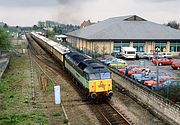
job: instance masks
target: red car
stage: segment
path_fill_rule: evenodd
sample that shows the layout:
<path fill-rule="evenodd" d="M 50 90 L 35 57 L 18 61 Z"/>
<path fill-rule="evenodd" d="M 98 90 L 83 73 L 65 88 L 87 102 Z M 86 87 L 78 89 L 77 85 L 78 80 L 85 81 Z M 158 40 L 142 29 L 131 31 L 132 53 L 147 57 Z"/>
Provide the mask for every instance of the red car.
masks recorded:
<path fill-rule="evenodd" d="M 176 78 L 172 76 L 167 74 L 168 75 L 163 74 L 163 75 L 159 77 L 159 83 L 158 84 L 162 84 L 165 80 L 170 79 L 174 79 Z M 146 85 L 150 87 L 150 86 L 155 85 L 157 84 L 157 78 L 150 80 L 144 82 L 144 85 Z"/>
<path fill-rule="evenodd" d="M 174 61 L 171 66 L 173 69 L 178 69 L 179 71 L 180 67 L 180 60 L 176 61 Z"/>
<path fill-rule="evenodd" d="M 157 64 L 157 61 L 159 66 L 164 65 L 171 65 L 173 61 L 174 60 L 170 60 L 166 58 L 161 58 L 159 59 L 158 60 L 158 61 L 155 59 L 152 60 L 153 64 L 157 65 L 155 64 Z"/>
<path fill-rule="evenodd" d="M 143 68 L 134 68 L 128 71 L 128 76 L 131 76 L 133 74 L 141 74 L 143 70 L 146 70 Z"/>
<path fill-rule="evenodd" d="M 129 71 L 130 70 L 134 68 L 142 68 L 142 66 L 134 65 L 129 66 L 127 67 Z M 120 73 L 125 74 L 125 70 L 127 69 L 124 68 L 122 68 L 118 70 Z"/>

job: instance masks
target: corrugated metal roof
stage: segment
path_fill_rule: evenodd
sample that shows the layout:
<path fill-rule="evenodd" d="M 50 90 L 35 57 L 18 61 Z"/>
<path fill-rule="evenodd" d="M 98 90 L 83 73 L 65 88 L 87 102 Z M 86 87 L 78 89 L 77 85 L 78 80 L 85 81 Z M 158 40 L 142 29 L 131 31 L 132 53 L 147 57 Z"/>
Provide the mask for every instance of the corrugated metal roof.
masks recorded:
<path fill-rule="evenodd" d="M 110 18 L 106 20 L 100 22 L 86 27 L 69 33 L 67 33 L 67 35 L 81 38 L 85 39 L 94 40 L 92 39 L 96 40 L 100 39 L 103 40 L 126 39 L 151 39 L 155 40 L 162 39 L 180 39 L 180 30 L 178 30 L 159 24 L 148 21 L 145 20 L 140 17 L 133 15 L 130 16 L 127 16 Z M 133 19 L 133 17 L 136 17 L 143 20 L 139 21 L 137 20 L 135 21 L 127 21 L 127 19 Z"/>

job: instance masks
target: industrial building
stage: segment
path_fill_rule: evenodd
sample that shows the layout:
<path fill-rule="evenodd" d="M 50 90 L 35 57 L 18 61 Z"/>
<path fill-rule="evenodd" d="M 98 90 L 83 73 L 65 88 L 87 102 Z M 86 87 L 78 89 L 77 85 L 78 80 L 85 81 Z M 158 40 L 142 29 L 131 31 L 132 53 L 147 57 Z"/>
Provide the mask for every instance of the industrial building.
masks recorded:
<path fill-rule="evenodd" d="M 170 52 L 173 54 L 179 54 L 180 50 L 180 30 L 174 29 L 167 26 L 155 23 L 144 19 L 140 17 L 135 15 L 130 15 L 132 16 L 113 17 L 97 23 L 86 27 L 66 34 L 68 36 L 67 41 L 73 46 L 78 48 L 88 54 L 97 53 L 106 53 L 119 52 L 121 51 L 121 47 L 132 47 L 136 48 L 137 52 L 141 52 L 152 53 L 157 47 L 159 48 L 161 52 Z"/>

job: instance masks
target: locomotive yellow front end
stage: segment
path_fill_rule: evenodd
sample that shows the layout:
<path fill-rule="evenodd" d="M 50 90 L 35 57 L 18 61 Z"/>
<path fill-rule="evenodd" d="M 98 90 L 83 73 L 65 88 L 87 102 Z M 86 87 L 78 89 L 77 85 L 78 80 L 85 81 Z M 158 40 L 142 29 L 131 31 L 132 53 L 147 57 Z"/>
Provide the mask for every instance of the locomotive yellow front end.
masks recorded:
<path fill-rule="evenodd" d="M 91 93 L 91 98 L 103 97 L 101 98 L 107 97 L 111 98 L 113 94 L 112 89 L 112 81 L 110 72 L 105 72 L 107 73 L 102 73 L 90 74 L 90 78 L 91 80 L 89 82 L 89 93 Z M 99 78 L 99 79 L 95 79 L 95 78 Z M 98 76 L 99 74 L 99 77 Z"/>

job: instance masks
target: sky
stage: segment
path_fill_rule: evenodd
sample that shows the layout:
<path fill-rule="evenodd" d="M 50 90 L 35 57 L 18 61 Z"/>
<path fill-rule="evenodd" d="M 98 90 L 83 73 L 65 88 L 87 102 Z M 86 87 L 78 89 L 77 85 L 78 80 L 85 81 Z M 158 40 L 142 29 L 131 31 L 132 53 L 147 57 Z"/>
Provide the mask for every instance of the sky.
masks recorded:
<path fill-rule="evenodd" d="M 66 24 L 75 24 L 79 25 L 85 20 L 89 19 L 93 22 L 101 21 L 111 17 L 123 16 L 132 15 L 137 15 L 147 20 L 161 24 L 169 23 L 167 22 L 174 20 L 180 23 L 180 0 L 0 0 L 0 22 L 3 21 L 9 25 L 20 26 L 31 26 L 35 25 L 39 21 L 51 20 Z"/>

